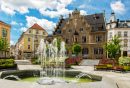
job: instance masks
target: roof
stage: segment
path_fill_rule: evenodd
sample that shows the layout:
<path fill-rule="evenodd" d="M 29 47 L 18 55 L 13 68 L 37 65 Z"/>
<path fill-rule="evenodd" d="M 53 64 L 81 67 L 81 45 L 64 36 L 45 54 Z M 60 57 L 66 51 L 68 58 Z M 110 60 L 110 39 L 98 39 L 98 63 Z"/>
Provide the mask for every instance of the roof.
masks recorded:
<path fill-rule="evenodd" d="M 36 23 L 31 27 L 28 29 L 36 29 L 45 30 L 43 28 Z"/>
<path fill-rule="evenodd" d="M 101 31 L 106 31 L 105 22 L 104 18 L 103 13 L 98 13 L 100 14 L 96 14 L 96 20 L 95 18 L 95 14 L 87 15 L 83 16 L 84 18 L 92 28 L 92 31 L 90 32 Z M 59 24 L 58 23 L 57 27 L 54 32 L 53 35 L 61 34 L 61 31 L 62 29 L 68 21 L 69 18 L 65 18 L 67 19 L 60 19 Z"/>
<path fill-rule="evenodd" d="M 0 22 L 1 22 L 10 26 L 12 26 L 8 24 L 0 20 Z"/>

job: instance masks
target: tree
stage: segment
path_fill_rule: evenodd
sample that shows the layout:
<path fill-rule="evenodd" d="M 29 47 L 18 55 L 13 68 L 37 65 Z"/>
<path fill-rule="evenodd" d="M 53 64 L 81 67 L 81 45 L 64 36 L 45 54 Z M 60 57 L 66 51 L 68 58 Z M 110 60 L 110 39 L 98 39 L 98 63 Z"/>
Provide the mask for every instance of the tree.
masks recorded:
<path fill-rule="evenodd" d="M 120 48 L 123 46 L 119 44 L 122 40 L 118 38 L 120 38 L 120 36 L 115 35 L 114 38 L 113 37 L 111 42 L 107 42 L 107 46 L 105 45 L 103 45 L 103 48 L 107 50 L 105 51 L 108 51 L 109 55 L 110 53 L 111 58 L 117 58 L 117 55 L 120 55 Z"/>
<path fill-rule="evenodd" d="M 6 51 L 8 47 L 9 43 L 7 43 L 7 40 L 1 37 L 0 38 L 0 51 L 5 51 L 5 57 L 6 55 Z M 2 58 L 2 57 L 1 56 L 1 58 Z"/>
<path fill-rule="evenodd" d="M 78 58 L 78 53 L 80 53 L 82 49 L 81 50 L 81 45 L 77 44 L 73 46 L 72 49 L 73 53 L 76 53 L 77 55 Z"/>
<path fill-rule="evenodd" d="M 7 43 L 7 40 L 1 37 L 0 38 L 0 51 L 3 51 L 7 50 L 9 43 Z"/>

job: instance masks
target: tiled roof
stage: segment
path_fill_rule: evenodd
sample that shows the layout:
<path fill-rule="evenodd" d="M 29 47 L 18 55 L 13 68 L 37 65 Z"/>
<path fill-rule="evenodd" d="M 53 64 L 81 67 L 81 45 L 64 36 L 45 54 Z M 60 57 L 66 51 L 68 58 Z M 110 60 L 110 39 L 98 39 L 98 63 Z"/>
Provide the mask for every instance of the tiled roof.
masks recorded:
<path fill-rule="evenodd" d="M 43 28 L 36 23 L 31 27 L 28 29 L 36 29 L 45 30 Z"/>
<path fill-rule="evenodd" d="M 91 32 L 100 31 L 106 31 L 104 18 L 103 13 L 98 13 L 100 14 L 96 14 L 96 19 L 94 18 L 95 14 L 87 15 L 83 16 L 84 18 L 93 29 L 92 28 Z M 57 27 L 53 34 L 54 35 L 61 34 L 61 31 L 63 27 L 64 27 L 67 22 L 69 18 L 65 18 L 67 19 L 60 19 L 59 25 Z"/>

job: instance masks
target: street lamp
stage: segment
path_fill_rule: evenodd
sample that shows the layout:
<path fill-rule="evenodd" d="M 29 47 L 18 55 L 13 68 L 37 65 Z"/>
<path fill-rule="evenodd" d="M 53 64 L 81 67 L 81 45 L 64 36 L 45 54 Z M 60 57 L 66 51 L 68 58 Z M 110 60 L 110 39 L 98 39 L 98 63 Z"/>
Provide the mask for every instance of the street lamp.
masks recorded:
<path fill-rule="evenodd" d="M 37 42 L 34 38 L 34 60 L 35 58 L 35 42 Z M 35 35 L 36 40 L 37 39 L 37 35 Z"/>

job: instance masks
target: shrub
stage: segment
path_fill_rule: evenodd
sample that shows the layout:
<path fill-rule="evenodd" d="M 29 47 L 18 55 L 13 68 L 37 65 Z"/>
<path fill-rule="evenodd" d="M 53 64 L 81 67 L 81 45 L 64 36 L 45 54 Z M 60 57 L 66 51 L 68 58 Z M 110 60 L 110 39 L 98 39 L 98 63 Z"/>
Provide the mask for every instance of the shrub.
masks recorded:
<path fill-rule="evenodd" d="M 130 66 L 124 66 L 124 68 L 126 71 L 130 71 Z"/>
<path fill-rule="evenodd" d="M 119 61 L 119 65 L 124 65 L 126 63 L 130 63 L 130 57 L 120 57 L 118 61 Z"/>
<path fill-rule="evenodd" d="M 107 65 L 105 64 L 101 64 L 98 66 L 96 66 L 96 69 L 102 69 L 103 67 L 103 69 L 107 68 Z"/>
<path fill-rule="evenodd" d="M 67 68 L 71 68 L 71 64 L 68 64 Z"/>
<path fill-rule="evenodd" d="M 107 64 L 107 68 L 111 68 L 112 66 L 113 65 Z"/>
<path fill-rule="evenodd" d="M 1 65 L 3 69 L 4 68 L 9 68 L 14 67 L 14 64 L 12 63 L 10 64 L 3 64 Z"/>

